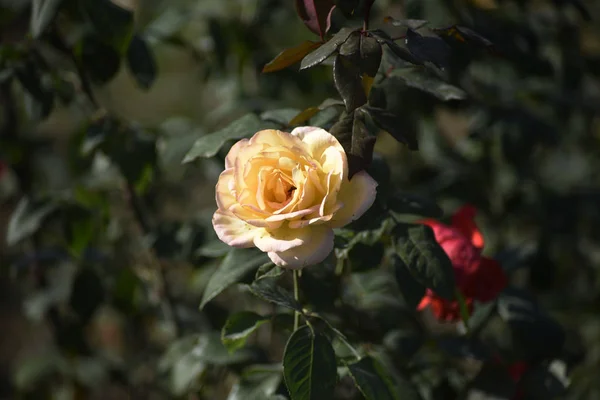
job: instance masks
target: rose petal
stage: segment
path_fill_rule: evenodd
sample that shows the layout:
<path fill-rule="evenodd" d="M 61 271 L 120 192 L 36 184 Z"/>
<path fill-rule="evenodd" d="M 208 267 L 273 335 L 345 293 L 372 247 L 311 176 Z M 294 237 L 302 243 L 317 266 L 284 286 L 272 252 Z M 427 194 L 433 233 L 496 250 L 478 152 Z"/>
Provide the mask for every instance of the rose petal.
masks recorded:
<path fill-rule="evenodd" d="M 483 236 L 477 227 L 474 220 L 476 213 L 477 213 L 476 208 L 471 205 L 465 205 L 456 212 L 452 218 L 452 225 L 470 240 L 474 246 L 480 249 L 484 248 L 484 240 Z"/>
<path fill-rule="evenodd" d="M 309 241 L 299 246 L 283 252 L 269 252 L 268 257 L 278 266 L 294 269 L 299 269 L 310 265 L 314 265 L 324 260 L 330 254 L 333 249 L 334 241 L 334 234 L 332 229 L 326 226 L 320 225 L 305 230 L 310 232 Z M 293 232 L 303 231 L 303 229 L 297 229 Z"/>
<path fill-rule="evenodd" d="M 248 144 L 249 140 L 247 139 L 242 139 L 237 142 L 232 146 L 227 155 L 225 159 L 225 167 L 226 169 L 233 168 L 235 164 L 235 160 L 237 159 L 238 155 L 243 148 Z"/>
<path fill-rule="evenodd" d="M 333 228 L 338 228 L 344 226 L 360 217 L 371 207 L 375 200 L 377 192 L 377 183 L 367 172 L 363 170 L 354 175 L 352 179 L 348 182 L 347 181 L 342 183 L 340 192 L 338 194 L 337 199 L 344 203 L 343 207 L 335 213 L 329 225 Z"/>
<path fill-rule="evenodd" d="M 244 248 L 252 247 L 255 236 L 259 235 L 265 230 L 248 224 L 230 213 L 218 210 L 213 214 L 212 222 L 214 229 L 219 239 L 225 243 L 233 247 Z"/>
<path fill-rule="evenodd" d="M 296 149 L 298 154 L 305 153 L 302 141 L 295 136 L 287 132 L 272 129 L 268 129 L 257 132 L 250 140 L 250 143 L 265 144 L 269 146 L 269 147 L 280 146 L 288 150 Z"/>
<path fill-rule="evenodd" d="M 256 247 L 265 252 L 283 252 L 305 244 L 309 242 L 312 232 L 311 228 L 301 229 L 291 229 L 286 226 L 283 226 L 278 229 L 273 231 L 268 231 L 266 230 L 254 238 L 254 243 Z"/>
<path fill-rule="evenodd" d="M 218 181 L 216 185 L 216 200 L 219 210 L 225 210 L 229 209 L 232 205 L 236 203 L 235 192 L 234 187 L 234 173 L 233 168 L 229 168 L 231 169 L 227 169 L 220 174 Z"/>
<path fill-rule="evenodd" d="M 337 167 L 336 170 L 340 172 L 343 180 L 348 174 L 346 154 L 343 147 L 335 137 L 325 130 L 317 127 L 306 126 L 304 127 L 298 127 L 292 130 L 291 135 L 297 136 L 304 144 L 311 156 L 322 165 L 324 172 L 328 172 L 333 168 Z"/>

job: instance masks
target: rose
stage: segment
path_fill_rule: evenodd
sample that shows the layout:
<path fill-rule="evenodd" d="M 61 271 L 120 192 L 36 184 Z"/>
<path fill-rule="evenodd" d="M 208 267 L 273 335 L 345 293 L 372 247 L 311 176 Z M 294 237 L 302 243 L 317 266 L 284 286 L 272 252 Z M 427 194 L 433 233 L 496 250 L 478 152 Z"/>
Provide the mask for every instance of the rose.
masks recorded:
<path fill-rule="evenodd" d="M 485 302 L 493 300 L 507 284 L 507 278 L 501 266 L 494 260 L 480 255 L 484 245 L 483 237 L 474 222 L 476 211 L 473 207 L 468 205 L 461 208 L 453 217 L 451 227 L 434 220 L 421 221 L 432 228 L 437 241 L 447 254 L 452 263 L 457 287 L 464 298 L 468 311 L 472 312 L 474 300 Z M 430 306 L 433 313 L 439 320 L 454 321 L 460 320 L 460 308 L 457 301 L 449 301 L 438 296 L 432 290 L 427 291 L 417 309 L 422 310 Z"/>
<path fill-rule="evenodd" d="M 333 228 L 341 227 L 356 219 L 369 209 L 375 200 L 377 183 L 364 171 L 358 172 L 349 180 L 347 158 L 343 148 L 335 137 L 323 129 L 315 127 L 297 127 L 290 133 L 274 130 L 261 130 L 251 138 L 238 141 L 231 149 L 225 158 L 225 170 L 220 174 L 216 187 L 216 200 L 218 208 L 213 217 L 213 226 L 220 240 L 234 247 L 256 247 L 267 254 L 276 265 L 297 269 L 323 261 L 333 249 Z"/>

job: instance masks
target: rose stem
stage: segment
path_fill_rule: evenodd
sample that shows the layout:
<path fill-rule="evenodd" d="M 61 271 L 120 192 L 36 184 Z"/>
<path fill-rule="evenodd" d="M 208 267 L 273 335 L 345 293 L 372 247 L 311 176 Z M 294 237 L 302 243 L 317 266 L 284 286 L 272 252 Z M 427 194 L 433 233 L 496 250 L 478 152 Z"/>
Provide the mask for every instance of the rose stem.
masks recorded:
<path fill-rule="evenodd" d="M 299 271 L 297 270 L 293 270 L 293 276 L 294 294 L 294 298 L 298 303 L 299 299 L 299 290 L 298 279 Z M 298 311 L 294 311 L 294 331 L 298 330 L 300 313 Z"/>

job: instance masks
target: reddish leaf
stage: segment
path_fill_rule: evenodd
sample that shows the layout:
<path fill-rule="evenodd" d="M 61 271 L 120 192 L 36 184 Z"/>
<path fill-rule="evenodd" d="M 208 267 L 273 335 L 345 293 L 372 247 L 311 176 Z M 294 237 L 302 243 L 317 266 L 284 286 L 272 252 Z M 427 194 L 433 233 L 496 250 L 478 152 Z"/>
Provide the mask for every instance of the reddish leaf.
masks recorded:
<path fill-rule="evenodd" d="M 283 69 L 300 61 L 311 51 L 319 47 L 322 43 L 310 41 L 304 41 L 304 42 L 296 46 L 284 50 L 280 53 L 271 61 L 264 66 L 262 72 L 265 73 L 277 71 Z"/>
<path fill-rule="evenodd" d="M 331 23 L 331 15 L 335 7 L 334 0 L 295 0 L 298 15 L 300 16 L 304 23 L 313 33 L 318 34 L 323 41 L 326 32 L 329 30 Z"/>

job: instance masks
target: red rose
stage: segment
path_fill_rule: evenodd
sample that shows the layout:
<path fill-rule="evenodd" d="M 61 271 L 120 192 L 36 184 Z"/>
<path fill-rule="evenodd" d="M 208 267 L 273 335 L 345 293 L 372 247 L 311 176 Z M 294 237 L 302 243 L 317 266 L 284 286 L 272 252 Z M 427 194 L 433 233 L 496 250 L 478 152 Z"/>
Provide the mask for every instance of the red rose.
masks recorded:
<path fill-rule="evenodd" d="M 476 211 L 474 207 L 467 205 L 461 208 L 453 217 L 451 227 L 434 220 L 425 220 L 421 222 L 432 228 L 436 239 L 451 260 L 454 270 L 457 288 L 464 297 L 468 309 L 471 313 L 474 300 L 485 302 L 493 300 L 507 284 L 507 277 L 499 264 L 494 260 L 480 255 L 484 245 L 483 237 L 474 222 Z M 447 301 L 428 289 L 417 309 L 421 310 L 430 305 L 436 318 L 447 321 L 460 321 L 460 309 L 457 301 Z"/>

